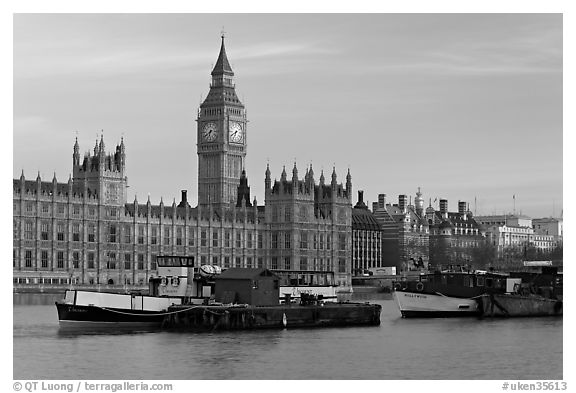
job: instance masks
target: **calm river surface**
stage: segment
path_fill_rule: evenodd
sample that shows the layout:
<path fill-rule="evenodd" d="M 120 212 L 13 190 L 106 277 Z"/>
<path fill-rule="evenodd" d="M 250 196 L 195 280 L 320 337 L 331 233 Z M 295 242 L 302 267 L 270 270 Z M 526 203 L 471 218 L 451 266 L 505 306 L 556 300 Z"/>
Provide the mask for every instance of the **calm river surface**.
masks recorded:
<path fill-rule="evenodd" d="M 398 380 L 507 379 L 562 380 L 562 318 L 546 318 L 495 320 L 479 320 L 472 318 L 434 319 L 403 319 L 389 295 L 369 294 L 370 298 L 352 299 L 362 301 L 370 300 L 382 305 L 381 326 L 363 327 L 199 333 L 150 332 L 73 334 L 60 332 L 54 301 L 61 296 L 42 294 L 15 294 L 13 298 L 13 378 L 20 379 L 192 380 L 197 379 L 345 379 Z"/>

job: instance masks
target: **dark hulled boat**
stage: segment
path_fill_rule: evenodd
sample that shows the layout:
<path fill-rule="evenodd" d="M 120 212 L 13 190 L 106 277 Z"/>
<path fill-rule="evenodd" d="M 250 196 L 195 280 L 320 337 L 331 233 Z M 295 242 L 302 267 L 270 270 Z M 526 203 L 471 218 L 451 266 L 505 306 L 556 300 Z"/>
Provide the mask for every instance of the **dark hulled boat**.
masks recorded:
<path fill-rule="evenodd" d="M 169 307 L 173 305 L 181 304 L 181 298 L 162 298 L 130 294 L 119 294 L 72 290 L 67 290 L 64 299 L 56 303 L 59 321 L 61 328 L 97 328 L 102 327 L 137 328 L 147 328 L 160 327 Z"/>

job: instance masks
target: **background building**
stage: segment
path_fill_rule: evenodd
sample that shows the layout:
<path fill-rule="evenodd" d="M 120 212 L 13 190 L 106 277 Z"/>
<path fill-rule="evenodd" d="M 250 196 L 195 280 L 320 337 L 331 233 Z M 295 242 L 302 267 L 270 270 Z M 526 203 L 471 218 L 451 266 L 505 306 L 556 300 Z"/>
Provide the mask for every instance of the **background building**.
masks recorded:
<path fill-rule="evenodd" d="M 472 265 L 481 266 L 485 262 L 475 257 L 475 251 L 484 244 L 485 239 L 485 235 L 480 225 L 469 210 L 466 202 L 458 201 L 458 212 L 448 212 L 448 201 L 445 199 L 440 199 L 439 204 L 439 211 L 435 211 L 430 205 L 427 211 L 426 216 L 430 226 L 430 257 L 431 263 L 438 265 L 451 264 Z"/>
<path fill-rule="evenodd" d="M 550 217 L 551 218 L 540 218 L 532 220 L 532 225 L 535 233 L 542 235 L 551 235 L 556 237 L 561 242 L 563 238 L 563 219 Z"/>
<path fill-rule="evenodd" d="M 363 201 L 363 191 L 358 191 L 358 201 L 352 210 L 352 232 L 353 236 L 352 245 L 352 274 L 355 276 L 367 274 L 368 271 L 375 272 L 377 268 L 384 267 L 383 263 L 382 248 L 382 228 L 372 213 Z"/>
<path fill-rule="evenodd" d="M 534 248 L 540 256 L 553 251 L 557 246 L 562 244 L 562 220 L 548 218 L 533 220 L 529 216 L 511 214 L 511 215 L 480 216 L 476 218 L 478 222 L 482 224 L 485 229 L 487 238 L 492 245 L 496 247 L 497 255 L 498 259 L 508 260 L 514 258 L 521 258 L 526 259 L 531 256 L 526 254 L 530 248 Z"/>
<path fill-rule="evenodd" d="M 427 267 L 429 260 L 429 226 L 424 216 L 422 193 L 418 189 L 414 205 L 409 203 L 407 195 L 399 195 L 397 204 L 386 203 L 386 194 L 379 194 L 377 202 L 373 204 L 374 216 L 382 228 L 382 253 L 384 266 L 395 266 L 397 273 Z"/>

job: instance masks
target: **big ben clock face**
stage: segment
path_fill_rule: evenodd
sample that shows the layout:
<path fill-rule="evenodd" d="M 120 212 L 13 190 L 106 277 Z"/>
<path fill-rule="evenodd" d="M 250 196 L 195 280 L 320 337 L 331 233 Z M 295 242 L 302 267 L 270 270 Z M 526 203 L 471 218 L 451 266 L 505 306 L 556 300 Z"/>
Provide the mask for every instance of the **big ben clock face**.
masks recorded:
<path fill-rule="evenodd" d="M 202 130 L 202 139 L 207 142 L 211 142 L 215 141 L 218 135 L 218 128 L 216 124 L 211 122 L 206 124 L 205 124 Z"/>
<path fill-rule="evenodd" d="M 240 143 L 244 142 L 244 131 L 242 128 L 242 124 L 235 122 L 231 122 L 229 128 L 230 143 L 231 142 L 238 143 Z"/>
<path fill-rule="evenodd" d="M 237 122 L 231 122 L 229 126 L 229 138 L 231 142 L 238 143 L 242 143 L 244 140 L 244 131 L 241 124 Z"/>

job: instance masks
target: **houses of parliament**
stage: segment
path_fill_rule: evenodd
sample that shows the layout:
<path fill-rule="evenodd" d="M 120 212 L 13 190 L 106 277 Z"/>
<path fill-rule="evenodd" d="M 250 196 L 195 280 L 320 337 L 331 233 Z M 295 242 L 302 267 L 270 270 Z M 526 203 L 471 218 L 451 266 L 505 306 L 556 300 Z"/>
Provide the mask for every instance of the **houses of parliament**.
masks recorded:
<path fill-rule="evenodd" d="M 13 267 L 14 283 L 32 284 L 43 283 L 64 284 L 145 286 L 156 273 L 156 255 L 181 255 L 194 256 L 197 265 L 217 265 L 223 267 L 261 267 L 270 269 L 299 284 L 324 284 L 328 277 L 343 288 L 351 287 L 352 257 L 352 184 L 349 170 L 344 182 L 338 183 L 336 169 L 330 173 L 317 175 L 311 166 L 299 170 L 296 165 L 281 169 L 279 178 L 273 180 L 271 168 L 264 169 L 265 199 L 263 206 L 252 199 L 245 167 L 248 128 L 245 107 L 236 95 L 233 71 L 228 60 L 223 37 L 220 52 L 211 74 L 212 78 L 209 92 L 199 109 L 197 117 L 198 205 L 194 207 L 189 205 L 186 191 L 182 191 L 181 200 L 168 205 L 127 199 L 127 150 L 123 140 L 109 153 L 102 137 L 91 150 L 82 155 L 77 139 L 73 147 L 72 174 L 66 183 L 58 182 L 55 174 L 53 179 L 26 179 L 23 172 L 19 179 L 13 179 Z"/>

